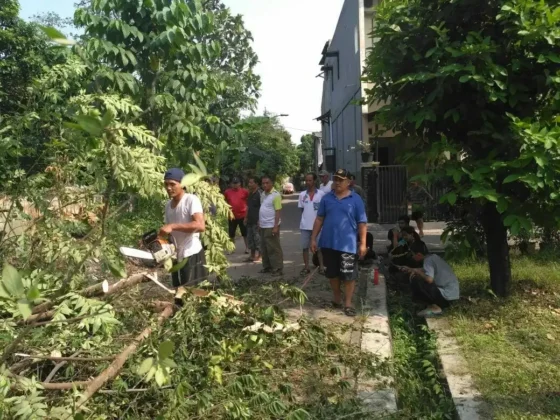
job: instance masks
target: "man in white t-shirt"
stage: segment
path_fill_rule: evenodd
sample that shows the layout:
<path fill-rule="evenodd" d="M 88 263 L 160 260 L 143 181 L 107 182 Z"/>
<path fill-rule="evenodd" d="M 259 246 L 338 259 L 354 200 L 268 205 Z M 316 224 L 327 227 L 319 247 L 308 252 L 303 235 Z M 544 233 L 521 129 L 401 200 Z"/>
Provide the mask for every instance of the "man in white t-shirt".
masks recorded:
<path fill-rule="evenodd" d="M 186 264 L 179 270 L 171 274 L 173 286 L 177 288 L 191 282 L 200 282 L 206 279 L 208 275 L 208 271 L 206 267 L 205 254 L 200 238 L 200 232 L 205 232 L 205 223 L 201 201 L 197 196 L 185 192 L 180 184 L 185 174 L 180 168 L 172 168 L 165 173 L 164 180 L 165 188 L 170 199 L 165 208 L 165 225 L 160 228 L 159 235 L 163 237 L 171 234 L 176 241 L 178 263 L 188 257 Z"/>
<path fill-rule="evenodd" d="M 311 236 L 319 205 L 324 194 L 322 191 L 316 188 L 316 175 L 312 173 L 308 173 L 305 177 L 305 182 L 306 190 L 300 193 L 298 202 L 298 206 L 302 211 L 302 215 L 300 224 L 301 244 L 303 252 L 304 269 L 299 274 L 304 275 L 310 273 L 309 264 L 309 252 Z M 322 259 L 320 259 L 320 269 L 323 270 L 322 263 Z"/>
<path fill-rule="evenodd" d="M 319 190 L 320 190 L 325 194 L 331 193 L 333 181 L 331 180 L 330 179 L 330 173 L 325 170 L 323 170 L 319 172 L 319 175 L 321 182 L 319 186 Z"/>

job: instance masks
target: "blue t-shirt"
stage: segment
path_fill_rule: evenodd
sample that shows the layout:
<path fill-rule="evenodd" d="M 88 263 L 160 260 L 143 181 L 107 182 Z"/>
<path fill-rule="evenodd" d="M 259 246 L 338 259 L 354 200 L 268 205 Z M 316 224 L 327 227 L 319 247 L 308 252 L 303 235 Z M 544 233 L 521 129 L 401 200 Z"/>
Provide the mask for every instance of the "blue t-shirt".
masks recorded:
<path fill-rule="evenodd" d="M 316 216 L 324 218 L 323 224 L 318 245 L 319 248 L 327 248 L 354 254 L 357 252 L 357 245 L 358 223 L 367 223 L 367 218 L 363 201 L 359 195 L 354 192 L 342 199 L 337 198 L 333 190 L 322 198 Z"/>

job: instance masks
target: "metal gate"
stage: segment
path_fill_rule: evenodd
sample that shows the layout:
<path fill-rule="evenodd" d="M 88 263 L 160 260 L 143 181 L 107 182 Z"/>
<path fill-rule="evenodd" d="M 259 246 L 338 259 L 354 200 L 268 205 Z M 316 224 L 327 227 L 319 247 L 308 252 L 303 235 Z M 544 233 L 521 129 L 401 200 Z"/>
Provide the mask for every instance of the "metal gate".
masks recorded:
<path fill-rule="evenodd" d="M 392 224 L 396 222 L 399 216 L 407 213 L 407 208 L 406 195 L 408 183 L 408 171 L 406 165 L 385 165 L 374 168 L 363 168 L 362 173 L 362 184 L 367 192 L 367 198 L 368 220 L 373 223 Z"/>
<path fill-rule="evenodd" d="M 408 171 L 406 165 L 385 165 L 376 167 L 362 168 L 362 185 L 367 194 L 367 200 L 368 220 L 373 223 L 388 224 L 394 224 L 400 215 L 408 214 L 408 204 L 406 198 L 409 185 Z M 439 204 L 439 198 L 448 190 L 442 186 L 431 185 L 426 188 L 428 197 L 424 214 L 425 220 L 448 220 L 453 217 L 449 206 Z"/>
<path fill-rule="evenodd" d="M 395 223 L 400 215 L 407 214 L 407 208 L 406 195 L 408 184 L 408 168 L 404 165 L 378 166 L 377 198 L 379 218 L 379 223 Z"/>

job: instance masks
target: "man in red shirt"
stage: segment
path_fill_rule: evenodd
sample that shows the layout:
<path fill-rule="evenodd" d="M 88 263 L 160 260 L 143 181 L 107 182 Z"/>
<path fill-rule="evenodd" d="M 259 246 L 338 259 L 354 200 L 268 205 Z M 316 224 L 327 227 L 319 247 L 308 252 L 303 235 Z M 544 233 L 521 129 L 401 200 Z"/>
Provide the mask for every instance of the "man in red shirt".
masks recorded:
<path fill-rule="evenodd" d="M 233 214 L 233 219 L 229 220 L 229 233 L 230 239 L 234 242 L 237 229 L 237 226 L 239 226 L 245 245 L 245 253 L 248 253 L 247 234 L 246 226 L 244 220 L 247 214 L 247 199 L 249 194 L 247 190 L 240 187 L 240 178 L 234 177 L 231 183 L 231 188 L 228 188 L 224 193 L 226 201 L 230 206 Z"/>

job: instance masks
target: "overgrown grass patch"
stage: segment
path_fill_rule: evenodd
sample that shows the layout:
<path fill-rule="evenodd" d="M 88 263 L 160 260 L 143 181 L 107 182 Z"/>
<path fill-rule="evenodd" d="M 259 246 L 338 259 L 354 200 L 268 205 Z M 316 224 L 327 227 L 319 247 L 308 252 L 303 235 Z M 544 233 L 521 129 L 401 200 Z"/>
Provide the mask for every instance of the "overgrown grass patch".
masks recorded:
<path fill-rule="evenodd" d="M 454 411 L 454 406 L 449 393 L 439 372 L 439 364 L 434 335 L 429 330 L 424 321 L 415 315 L 416 310 L 408 292 L 400 290 L 388 281 L 388 302 L 392 337 L 395 386 L 398 403 L 398 412 L 394 417 L 401 419 L 451 419 Z"/>
<path fill-rule="evenodd" d="M 489 275 L 487 262 L 468 262 L 454 263 L 453 267 L 461 283 L 463 300 L 450 311 L 450 322 L 471 370 L 477 387 L 492 407 L 495 419 L 560 419 L 560 266 L 555 258 L 529 257 L 515 256 L 512 260 L 512 272 L 513 280 L 511 297 L 504 299 L 497 298 L 489 292 Z"/>

